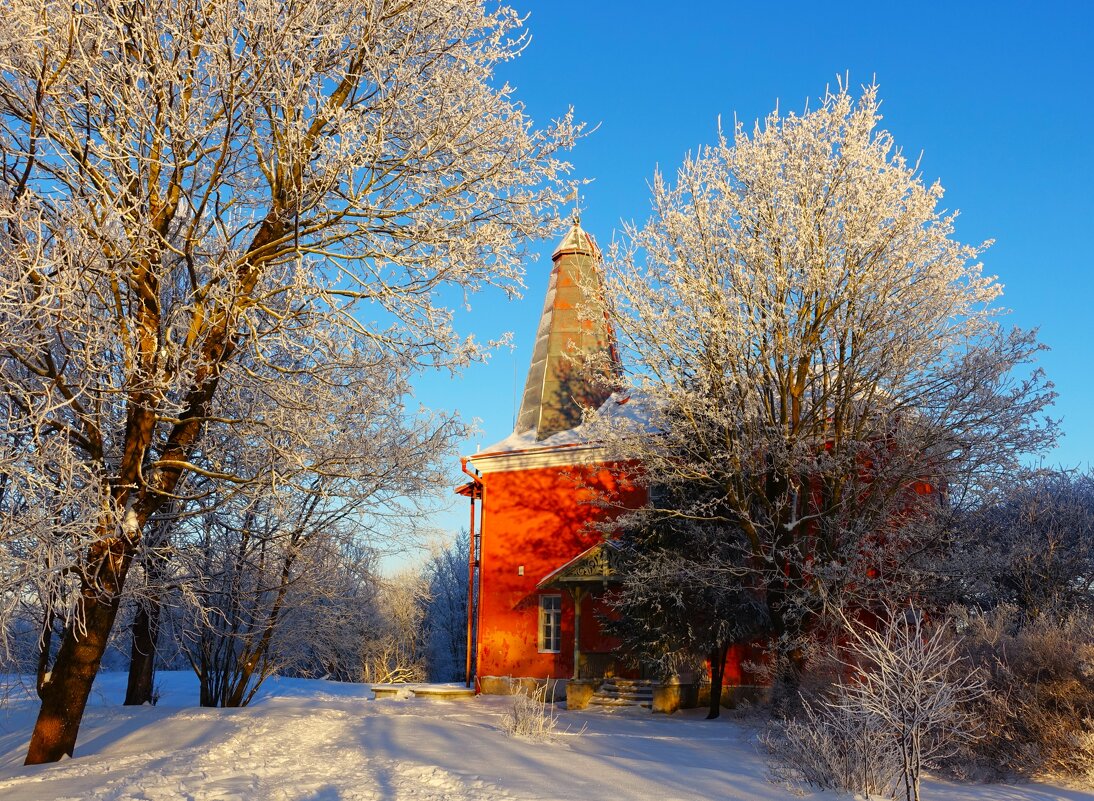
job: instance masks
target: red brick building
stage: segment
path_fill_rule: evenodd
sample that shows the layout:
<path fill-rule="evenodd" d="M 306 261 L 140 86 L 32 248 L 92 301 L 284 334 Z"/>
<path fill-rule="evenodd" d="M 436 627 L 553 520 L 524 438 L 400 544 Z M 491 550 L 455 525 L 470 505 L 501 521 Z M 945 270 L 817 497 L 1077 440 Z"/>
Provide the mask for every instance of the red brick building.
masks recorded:
<path fill-rule="evenodd" d="M 469 603 L 468 640 L 468 682 L 474 676 L 481 691 L 485 677 L 592 678 L 635 675 L 616 653 L 618 644 L 601 632 L 598 617 L 605 609 L 603 598 L 612 581 L 615 547 L 590 525 L 607 512 L 588 501 L 605 492 L 626 507 L 645 503 L 645 490 L 619 484 L 604 451 L 582 428 L 582 406 L 595 407 L 623 416 L 633 416 L 633 407 L 587 380 L 579 362 L 595 354 L 618 364 L 609 320 L 580 320 L 579 310 L 601 286 L 600 253 L 594 240 L 575 221 L 552 255 L 553 266 L 516 426 L 511 436 L 462 461 L 472 480 L 457 491 L 471 500 L 471 587 L 477 586 L 477 603 Z M 742 662 L 759 654 L 743 646 L 733 646 L 727 655 L 724 684 L 728 688 L 752 683 L 742 668 Z"/>
<path fill-rule="evenodd" d="M 579 308 L 600 283 L 600 253 L 593 239 L 575 222 L 552 254 L 553 267 L 515 430 L 508 438 L 463 461 L 473 480 L 458 491 L 472 499 L 473 548 L 477 549 L 477 608 L 473 608 L 475 636 L 472 645 L 477 677 L 498 676 L 547 678 L 592 677 L 625 670 L 614 662 L 613 643 L 600 632 L 597 617 L 611 572 L 612 547 L 589 524 L 604 512 L 587 502 L 598 492 L 608 492 L 628 505 L 642 503 L 645 497 L 635 488 L 619 487 L 601 449 L 581 433 L 581 407 L 616 402 L 583 376 L 579 361 L 595 353 L 616 359 L 609 322 L 580 320 Z"/>

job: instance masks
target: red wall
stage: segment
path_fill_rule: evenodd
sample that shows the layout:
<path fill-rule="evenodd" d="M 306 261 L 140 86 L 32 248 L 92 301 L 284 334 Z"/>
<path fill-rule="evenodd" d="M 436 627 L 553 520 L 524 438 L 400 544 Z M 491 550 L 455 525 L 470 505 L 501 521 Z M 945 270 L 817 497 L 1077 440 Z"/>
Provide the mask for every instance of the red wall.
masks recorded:
<path fill-rule="evenodd" d="M 631 487 L 620 488 L 608 467 L 542 468 L 484 474 L 483 479 L 481 591 L 477 664 L 477 676 L 494 676 L 570 678 L 573 674 L 573 601 L 566 590 L 536 590 L 540 580 L 600 540 L 603 534 L 587 527 L 589 523 L 605 517 L 608 512 L 586 502 L 603 492 L 633 507 L 645 502 L 645 491 Z M 538 601 L 540 594 L 561 594 L 562 612 L 560 654 L 538 653 Z M 582 601 L 581 646 L 583 653 L 612 651 L 618 644 L 601 634 L 597 614 L 605 609 L 599 597 L 589 595 Z M 726 659 L 725 686 L 756 683 L 758 679 L 743 668 L 741 662 L 764 661 L 762 646 L 732 645 Z"/>
<path fill-rule="evenodd" d="M 567 591 L 546 591 L 562 596 L 561 653 L 538 654 L 538 581 L 603 538 L 600 532 L 586 528 L 589 522 L 605 517 L 606 512 L 586 502 L 602 491 L 635 506 L 644 500 L 643 492 L 632 487 L 620 488 L 607 467 L 553 467 L 483 474 L 481 584 L 477 676 L 571 677 L 573 672 L 573 603 Z M 582 650 L 587 651 L 609 650 L 613 644 L 600 636 L 596 619 L 597 600 L 587 597 L 582 604 Z"/>

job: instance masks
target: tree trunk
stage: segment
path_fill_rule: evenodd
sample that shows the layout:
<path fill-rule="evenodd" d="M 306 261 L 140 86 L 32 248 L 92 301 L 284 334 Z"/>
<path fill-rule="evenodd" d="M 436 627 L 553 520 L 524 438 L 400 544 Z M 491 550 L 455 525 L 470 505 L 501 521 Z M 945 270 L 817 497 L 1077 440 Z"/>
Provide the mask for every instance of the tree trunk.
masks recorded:
<path fill-rule="evenodd" d="M 707 719 L 714 719 L 720 716 L 722 690 L 726 656 L 728 651 L 728 643 L 717 645 L 709 654 L 711 674 L 710 698 Z"/>
<path fill-rule="evenodd" d="M 29 765 L 59 761 L 64 755 L 72 756 L 81 719 L 119 607 L 120 594 L 132 557 L 119 540 L 115 540 L 111 545 L 103 544 L 100 554 L 84 572 L 75 625 L 66 626 L 60 648 L 48 681 L 44 682 L 41 692 L 42 703 L 24 764 Z"/>
<path fill-rule="evenodd" d="M 124 705 L 141 705 L 147 703 L 154 703 L 153 694 L 155 663 L 160 622 L 161 604 L 158 594 L 140 602 L 132 627 L 131 657 Z"/>
<path fill-rule="evenodd" d="M 238 673 L 234 678 L 234 682 L 226 690 L 225 696 L 222 700 L 222 706 L 226 708 L 237 708 L 245 705 L 245 695 L 254 673 L 254 667 L 248 658 L 238 669 Z"/>
<path fill-rule="evenodd" d="M 213 665 L 208 653 L 207 635 L 203 633 L 200 644 L 201 648 L 199 662 L 200 667 L 198 671 L 199 681 L 199 705 L 203 707 L 217 707 L 217 695 L 212 684 L 214 680 L 212 675 Z"/>
<path fill-rule="evenodd" d="M 125 705 L 138 705 L 155 702 L 153 698 L 155 666 L 163 603 L 163 582 L 166 572 L 165 559 L 159 549 L 168 539 L 175 520 L 174 514 L 177 510 L 177 503 L 172 501 L 160 516 L 152 530 L 145 536 L 142 564 L 144 569 L 145 587 L 131 629 L 131 653 Z"/>
<path fill-rule="evenodd" d="M 776 561 L 781 567 L 766 589 L 766 604 L 775 644 L 775 672 L 772 691 L 772 706 L 775 713 L 783 714 L 797 702 L 800 685 L 805 668 L 805 654 L 802 643 L 807 622 L 802 620 L 799 612 L 789 612 L 793 599 L 803 597 L 803 580 L 797 560 L 792 556 L 776 557 Z M 776 554 L 789 553 L 793 543 L 789 533 L 776 542 Z"/>
<path fill-rule="evenodd" d="M 775 671 L 772 690 L 772 710 L 779 715 L 788 714 L 798 701 L 801 683 L 805 670 L 805 653 L 801 645 L 802 632 L 799 627 L 790 623 L 780 614 L 771 609 L 775 646 Z"/>
<path fill-rule="evenodd" d="M 49 675 L 50 654 L 53 634 L 54 613 L 51 608 L 46 615 L 40 636 L 36 675 L 36 690 L 41 700 Z"/>

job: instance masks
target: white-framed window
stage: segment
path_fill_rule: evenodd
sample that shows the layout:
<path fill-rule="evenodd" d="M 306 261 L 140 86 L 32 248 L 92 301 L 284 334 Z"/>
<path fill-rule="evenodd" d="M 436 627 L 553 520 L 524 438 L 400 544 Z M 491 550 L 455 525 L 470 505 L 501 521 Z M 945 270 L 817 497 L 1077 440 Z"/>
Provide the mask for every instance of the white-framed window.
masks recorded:
<path fill-rule="evenodd" d="M 540 652 L 555 653 L 560 652 L 561 634 L 561 595 L 540 595 L 539 600 L 539 628 L 538 647 Z"/>

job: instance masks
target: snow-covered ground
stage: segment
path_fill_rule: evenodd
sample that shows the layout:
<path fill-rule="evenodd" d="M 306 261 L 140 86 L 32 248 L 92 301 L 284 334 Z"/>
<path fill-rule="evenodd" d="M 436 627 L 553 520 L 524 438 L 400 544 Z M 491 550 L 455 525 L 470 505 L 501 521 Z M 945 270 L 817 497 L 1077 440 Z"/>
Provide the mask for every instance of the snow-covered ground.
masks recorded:
<path fill-rule="evenodd" d="M 75 758 L 52 766 L 21 766 L 36 706 L 27 695 L 10 697 L 0 711 L 0 798 L 4 801 L 47 801 L 51 799 L 174 801 L 185 799 L 225 800 L 368 801 L 694 801 L 699 798 L 732 801 L 785 801 L 799 796 L 766 780 L 764 764 L 748 725 L 729 719 L 708 722 L 695 712 L 663 716 L 633 709 L 560 714 L 570 732 L 549 744 L 509 739 L 499 727 L 510 700 L 485 696 L 472 701 L 372 700 L 366 687 L 318 681 L 271 680 L 251 707 L 232 711 L 197 708 L 197 684 L 188 673 L 159 675 L 161 697 L 158 707 L 121 707 L 125 675 L 101 674 L 82 728 Z M 1094 801 L 1094 793 L 1045 785 L 954 785 L 930 781 L 924 788 L 924 799 L 955 801 Z M 807 799 L 835 799 L 832 793 L 806 793 Z"/>

